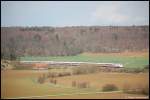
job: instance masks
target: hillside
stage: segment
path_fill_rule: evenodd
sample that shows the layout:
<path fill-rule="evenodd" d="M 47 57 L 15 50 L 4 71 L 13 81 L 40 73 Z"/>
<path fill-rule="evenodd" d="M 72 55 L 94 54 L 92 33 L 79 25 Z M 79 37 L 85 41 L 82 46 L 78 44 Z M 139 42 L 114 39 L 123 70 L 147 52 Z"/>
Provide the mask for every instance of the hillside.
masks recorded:
<path fill-rule="evenodd" d="M 137 51 L 141 51 L 149 48 L 149 26 L 78 26 L 74 27 L 1 27 L 1 54 L 3 58 L 7 58 L 11 57 L 12 58 L 18 56 L 64 56 L 80 54 L 80 53 L 87 52 L 99 53 L 110 52 Z"/>

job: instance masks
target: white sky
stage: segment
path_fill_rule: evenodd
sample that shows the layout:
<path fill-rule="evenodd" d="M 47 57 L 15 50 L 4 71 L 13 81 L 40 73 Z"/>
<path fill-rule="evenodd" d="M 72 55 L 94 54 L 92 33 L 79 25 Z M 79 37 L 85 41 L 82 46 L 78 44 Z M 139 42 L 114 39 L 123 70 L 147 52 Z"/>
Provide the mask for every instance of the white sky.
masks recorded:
<path fill-rule="evenodd" d="M 80 26 L 85 25 L 83 26 L 100 25 L 149 25 L 149 1 L 1 1 L 1 25 L 4 26 Z"/>

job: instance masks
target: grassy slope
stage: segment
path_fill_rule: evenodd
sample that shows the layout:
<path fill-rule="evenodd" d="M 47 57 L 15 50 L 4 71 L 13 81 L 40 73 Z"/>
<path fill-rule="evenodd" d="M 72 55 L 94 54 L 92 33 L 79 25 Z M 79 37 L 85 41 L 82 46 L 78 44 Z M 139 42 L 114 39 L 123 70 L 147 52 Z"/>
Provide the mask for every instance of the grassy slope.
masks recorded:
<path fill-rule="evenodd" d="M 42 72 L 34 73 L 33 70 L 31 75 L 30 71 L 14 71 L 16 70 L 12 71 L 2 72 L 2 76 L 3 78 L 1 86 L 4 88 L 1 89 L 2 93 L 2 98 L 6 97 L 9 98 L 14 98 L 20 96 L 18 97 L 31 96 L 36 96 L 52 94 L 69 93 L 75 92 L 78 89 L 66 88 L 62 88 L 53 86 L 47 83 L 42 84 L 38 84 L 36 81 L 36 79 L 35 74 L 37 76 Z M 20 92 L 16 92 L 18 91 L 20 91 Z M 18 75 L 20 76 L 17 76 Z M 17 91 L 16 90 L 17 88 Z"/>
<path fill-rule="evenodd" d="M 81 93 L 88 92 L 95 92 L 100 91 L 101 87 L 102 86 L 107 83 L 113 83 L 120 87 L 126 82 L 129 84 L 137 85 L 139 84 L 146 84 L 148 81 L 148 73 L 131 74 L 129 73 L 100 73 L 85 75 L 70 76 L 66 77 L 62 77 L 58 78 L 58 84 L 62 85 L 60 86 L 62 87 L 58 86 L 58 87 L 54 85 L 55 86 L 48 84 L 50 83 L 39 84 L 35 81 L 38 75 L 39 75 L 44 72 L 38 71 L 20 70 L 9 70 L 7 71 L 2 71 L 2 82 L 1 86 L 2 88 L 1 90 L 2 94 L 2 98 L 12 98 L 24 96 L 33 96 L 52 95 L 58 95 L 64 93 L 76 93 L 83 92 Z M 87 89 L 69 88 L 66 87 L 70 87 L 72 80 L 84 80 L 89 81 L 91 84 L 91 88 Z M 99 97 L 98 95 L 97 99 Z M 94 88 L 97 87 L 96 89 Z M 70 86 L 69 84 L 70 82 Z M 144 83 L 143 82 L 144 80 Z M 18 91 L 20 92 L 17 92 Z M 95 98 L 95 95 L 94 96 Z"/>
<path fill-rule="evenodd" d="M 66 56 L 50 57 L 28 57 L 30 56 L 25 57 L 21 57 L 21 60 L 26 60 L 35 61 L 33 60 L 37 61 L 36 60 L 42 61 L 46 60 L 53 61 L 73 61 L 77 62 L 75 61 L 80 62 L 94 62 L 109 63 L 122 63 L 125 67 L 126 68 L 143 68 L 144 66 L 149 64 L 149 59 L 148 55 L 142 56 L 144 55 L 140 56 L 139 56 L 140 54 L 133 55 L 131 56 L 127 55 L 111 54 L 107 54 L 97 55 L 99 56 L 84 54 L 79 54 L 81 55 L 71 56 Z"/>

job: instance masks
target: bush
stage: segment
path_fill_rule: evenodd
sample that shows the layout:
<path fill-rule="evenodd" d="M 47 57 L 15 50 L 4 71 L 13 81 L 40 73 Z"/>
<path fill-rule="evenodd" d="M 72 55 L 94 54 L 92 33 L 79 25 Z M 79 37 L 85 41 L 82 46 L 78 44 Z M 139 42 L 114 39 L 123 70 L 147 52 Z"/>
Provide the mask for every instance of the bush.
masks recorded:
<path fill-rule="evenodd" d="M 97 67 L 89 66 L 80 66 L 82 67 L 77 67 L 73 69 L 73 74 L 75 75 L 84 74 L 93 73 L 99 70 L 98 69 Z"/>
<path fill-rule="evenodd" d="M 89 82 L 80 82 L 72 81 L 72 85 L 73 87 L 84 88 L 89 88 Z"/>
<path fill-rule="evenodd" d="M 72 87 L 76 87 L 76 81 L 72 81 Z"/>
<path fill-rule="evenodd" d="M 73 73 L 74 75 L 85 74 L 86 72 L 86 70 L 84 68 L 78 67 L 73 69 Z"/>
<path fill-rule="evenodd" d="M 50 79 L 50 83 L 57 84 L 57 80 L 55 79 Z"/>
<path fill-rule="evenodd" d="M 149 86 L 147 84 L 146 86 L 142 88 L 142 94 L 149 95 Z"/>
<path fill-rule="evenodd" d="M 61 77 L 66 76 L 70 76 L 72 74 L 70 72 L 66 72 L 58 73 L 54 72 L 52 73 L 48 73 L 47 76 L 49 78 Z"/>
<path fill-rule="evenodd" d="M 130 68 L 126 69 L 126 68 L 122 70 L 123 72 L 132 73 L 139 73 L 145 71 L 141 68 Z"/>
<path fill-rule="evenodd" d="M 58 73 L 54 72 L 52 73 L 48 73 L 47 77 L 50 78 L 58 77 Z"/>
<path fill-rule="evenodd" d="M 107 85 L 103 86 L 102 91 L 115 91 L 119 89 L 113 84 L 105 84 Z"/>
<path fill-rule="evenodd" d="M 58 73 L 58 77 L 69 76 L 72 74 L 69 72 L 64 72 L 62 73 Z"/>
<path fill-rule="evenodd" d="M 55 78 L 54 83 L 55 84 L 57 84 L 57 80 Z"/>
<path fill-rule="evenodd" d="M 136 94 L 141 94 L 148 95 L 149 93 L 149 85 L 142 86 L 136 85 L 138 86 L 131 86 L 127 84 L 125 86 L 124 84 L 123 90 L 125 93 Z"/>
<path fill-rule="evenodd" d="M 149 69 L 149 65 L 147 65 L 143 68 L 145 69 Z"/>
<path fill-rule="evenodd" d="M 42 77 L 41 75 L 38 79 L 38 83 L 43 84 L 44 83 L 46 78 L 45 78 L 44 74 Z"/>
<path fill-rule="evenodd" d="M 86 82 L 82 82 L 78 84 L 78 87 L 81 88 L 88 88 L 88 83 Z"/>
<path fill-rule="evenodd" d="M 134 73 L 138 73 L 143 71 L 143 69 L 137 68 L 136 67 L 133 71 Z"/>

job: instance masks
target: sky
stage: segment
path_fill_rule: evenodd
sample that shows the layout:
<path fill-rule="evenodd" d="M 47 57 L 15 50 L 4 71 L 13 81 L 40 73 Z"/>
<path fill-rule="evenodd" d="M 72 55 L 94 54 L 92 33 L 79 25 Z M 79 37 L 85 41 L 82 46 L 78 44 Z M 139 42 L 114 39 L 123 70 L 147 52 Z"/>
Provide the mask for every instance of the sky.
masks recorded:
<path fill-rule="evenodd" d="M 5 27 L 8 26 L 54 26 L 58 27 L 69 26 L 105 26 L 114 25 L 120 26 L 141 25 L 149 25 L 149 1 L 1 1 L 1 26 Z"/>

